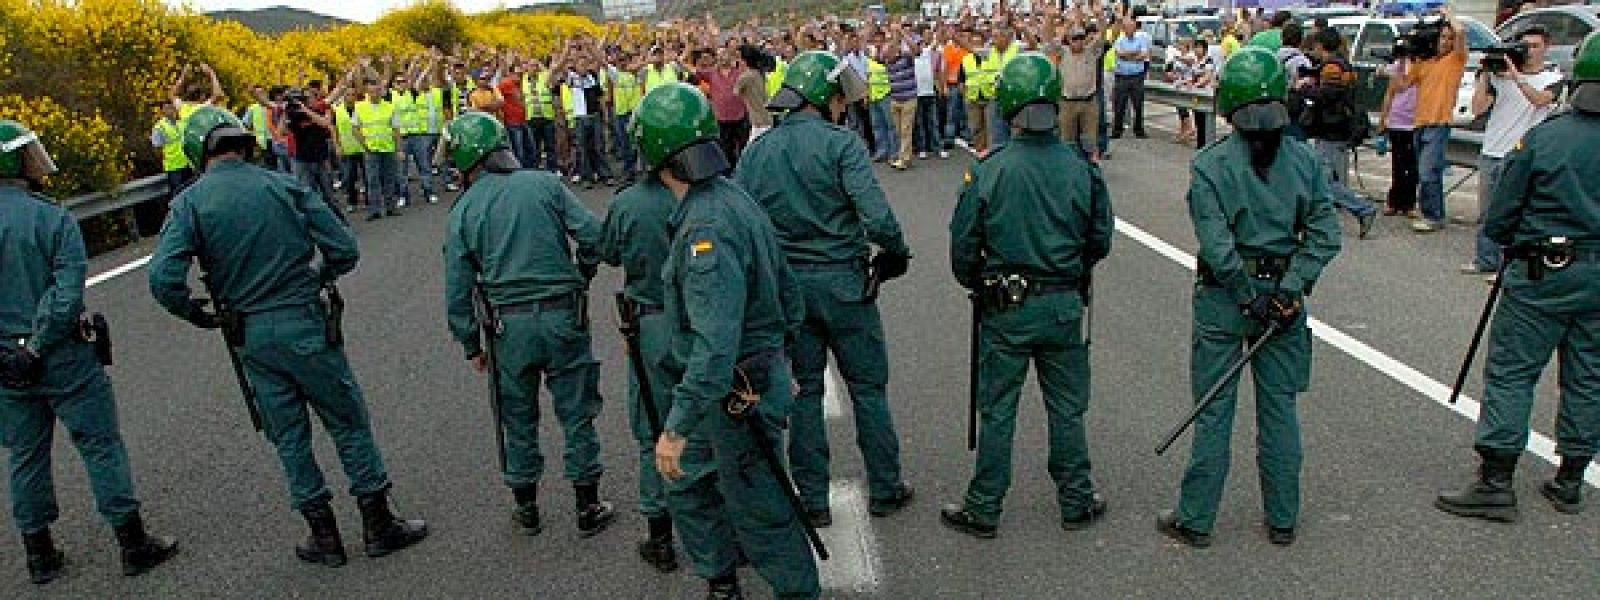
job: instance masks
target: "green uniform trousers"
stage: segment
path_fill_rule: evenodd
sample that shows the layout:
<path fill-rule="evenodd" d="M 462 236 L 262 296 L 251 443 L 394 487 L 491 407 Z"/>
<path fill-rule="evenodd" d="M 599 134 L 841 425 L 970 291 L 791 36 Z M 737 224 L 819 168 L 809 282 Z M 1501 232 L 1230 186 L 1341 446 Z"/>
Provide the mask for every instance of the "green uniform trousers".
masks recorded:
<path fill-rule="evenodd" d="M 240 352 L 247 380 L 254 389 L 265 435 L 274 444 L 288 481 L 292 509 L 299 511 L 332 498 L 314 455 L 309 411 L 314 411 L 331 438 L 350 485 L 349 493 L 358 497 L 387 489 L 389 482 L 383 460 L 374 438 L 365 402 L 343 350 L 327 343 L 324 311 L 318 306 L 300 306 L 251 314 L 245 318 L 245 342 Z"/>
<path fill-rule="evenodd" d="M 892 499 L 899 493 L 902 479 L 898 437 L 887 402 L 888 361 L 881 319 L 876 303 L 862 300 L 866 280 L 864 270 L 852 264 L 820 269 L 794 264 L 794 270 L 804 298 L 806 316 L 791 348 L 794 372 L 800 388 L 791 415 L 791 429 L 788 453 L 796 486 L 809 511 L 828 508 L 830 454 L 823 403 L 827 357 L 831 350 L 849 394 L 856 427 L 856 441 L 865 463 L 869 494 L 872 499 Z"/>
<path fill-rule="evenodd" d="M 1012 451 L 1020 397 L 1030 360 L 1036 365 L 1046 411 L 1049 442 L 1047 469 L 1056 484 L 1059 507 L 1064 518 L 1079 518 L 1091 507 L 1094 493 L 1083 418 L 1091 396 L 1088 351 L 1081 329 L 1083 306 L 1080 296 L 1074 292 L 1034 295 L 1019 306 L 1001 310 L 985 310 L 981 329 L 978 383 L 980 428 L 976 471 L 965 495 L 965 508 L 988 525 L 997 522 L 1012 476 Z"/>
<path fill-rule="evenodd" d="M 71 340 L 60 349 L 46 356 L 46 380 L 28 391 L 0 388 L 0 440 L 10 452 L 10 491 L 13 520 L 24 535 L 38 532 L 57 520 L 59 513 L 52 478 L 52 442 L 57 418 L 62 422 L 85 465 L 98 512 L 115 528 L 137 513 L 140 505 L 135 497 L 126 449 L 119 432 L 111 384 L 89 345 Z"/>
<path fill-rule="evenodd" d="M 1513 290 L 1507 290 L 1495 312 L 1485 370 L 1486 392 L 1477 429 L 1476 446 L 1519 453 L 1524 450 L 1529 436 L 1529 423 L 1536 385 L 1551 356 L 1559 349 L 1559 382 L 1561 397 L 1556 423 L 1557 453 L 1562 456 L 1594 456 L 1600 448 L 1600 310 L 1586 314 L 1562 314 L 1541 310 Z"/>
<path fill-rule="evenodd" d="M 1278 528 L 1293 528 L 1297 522 L 1300 502 L 1299 481 L 1302 459 L 1299 425 L 1296 414 L 1296 395 L 1307 388 L 1311 361 L 1310 333 L 1303 314 L 1298 323 L 1269 339 L 1248 365 L 1256 387 L 1257 461 L 1267 525 Z M 1226 384 L 1211 405 L 1198 416 L 1194 426 L 1191 457 L 1182 482 L 1178 512 L 1180 524 L 1203 534 L 1212 531 L 1230 464 L 1231 443 L 1239 377 Z M 1195 293 L 1191 367 L 1191 389 L 1196 402 L 1241 357 L 1245 344 L 1259 334 L 1262 327 L 1245 316 L 1223 288 L 1200 285 Z"/>
<path fill-rule="evenodd" d="M 787 501 L 779 482 L 759 451 L 747 423 L 732 421 L 719 407 L 713 408 L 691 436 L 680 463 L 686 476 L 668 485 L 668 500 L 674 522 L 696 576 L 708 579 L 734 572 L 740 549 L 781 599 L 814 599 L 820 597 L 819 575 L 802 523 Z M 770 385 L 764 397 L 782 405 L 778 395 L 790 393 L 790 381 L 784 361 L 775 360 L 772 367 Z M 775 454 L 781 455 L 782 421 L 760 409 L 747 418 L 761 418 Z"/>
<path fill-rule="evenodd" d="M 631 367 L 628 373 L 628 393 L 631 430 L 639 444 L 639 492 L 641 513 L 648 518 L 667 516 L 667 507 L 663 480 L 656 467 L 654 454 L 656 435 L 644 409 L 640 386 L 634 371 Z M 664 364 L 671 351 L 672 320 L 660 312 L 639 316 L 640 340 L 640 353 L 649 382 L 651 400 L 660 419 L 664 422 L 672 405 L 672 379 Z"/>
<path fill-rule="evenodd" d="M 593 423 L 601 408 L 602 400 L 598 390 L 599 365 L 592 355 L 590 333 L 580 326 L 574 306 L 544 308 L 532 303 L 525 310 L 507 311 L 502 308 L 500 316 L 504 329 L 495 344 L 502 401 L 501 418 L 505 426 L 506 460 L 505 484 L 513 488 L 533 486 L 542 478 L 545 463 L 538 441 L 539 417 L 538 394 L 542 381 L 549 390 L 565 443 L 563 454 L 565 479 L 575 484 L 595 483 L 603 473 L 599 441 Z"/>

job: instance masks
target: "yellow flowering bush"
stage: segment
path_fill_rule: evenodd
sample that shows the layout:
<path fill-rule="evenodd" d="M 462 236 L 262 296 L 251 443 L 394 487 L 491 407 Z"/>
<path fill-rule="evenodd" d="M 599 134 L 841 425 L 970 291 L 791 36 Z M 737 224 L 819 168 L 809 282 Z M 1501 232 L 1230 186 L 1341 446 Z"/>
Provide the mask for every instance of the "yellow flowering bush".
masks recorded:
<path fill-rule="evenodd" d="M 158 0 L 0 0 L 0 118 L 19 120 L 42 135 L 63 171 L 48 186 L 57 197 L 112 188 L 132 175 L 160 172 L 160 157 L 147 140 L 158 113 L 153 104 L 169 100 L 173 84 L 186 65 L 211 64 L 222 83 L 228 108 L 239 111 L 255 101 L 248 91 L 252 85 L 295 84 L 303 70 L 307 78 L 333 83 L 358 57 L 388 54 L 403 58 L 433 46 L 449 51 L 457 44 L 552 52 L 560 40 L 579 31 L 600 33 L 600 27 L 584 17 L 496 12 L 466 16 L 445 0 L 425 0 L 387 15 L 372 25 L 355 25 L 266 36 L 231 21 L 219 21 Z M 195 68 L 187 84 L 207 84 L 206 76 Z"/>

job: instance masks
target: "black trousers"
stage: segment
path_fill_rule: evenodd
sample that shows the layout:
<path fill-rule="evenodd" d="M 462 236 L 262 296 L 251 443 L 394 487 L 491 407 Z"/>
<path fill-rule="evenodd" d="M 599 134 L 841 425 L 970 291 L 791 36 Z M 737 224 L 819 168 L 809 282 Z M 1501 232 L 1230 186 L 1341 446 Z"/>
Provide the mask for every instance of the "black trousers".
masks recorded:
<path fill-rule="evenodd" d="M 736 165 L 739 157 L 747 143 L 751 132 L 750 122 L 748 118 L 737 121 L 719 121 L 720 137 L 720 145 L 730 165 Z"/>
<path fill-rule="evenodd" d="M 1419 162 L 1415 131 L 1405 131 L 1389 130 L 1387 134 L 1390 144 L 1393 177 L 1392 184 L 1387 197 L 1387 207 L 1390 211 L 1402 213 L 1415 209 L 1417 205 L 1420 179 L 1419 172 Z"/>
<path fill-rule="evenodd" d="M 1127 114 L 1131 108 L 1134 114 L 1132 126 L 1134 131 L 1137 135 L 1144 135 L 1145 74 L 1133 76 L 1116 75 L 1113 90 L 1114 114 L 1112 129 L 1113 135 L 1119 135 L 1123 132 Z"/>

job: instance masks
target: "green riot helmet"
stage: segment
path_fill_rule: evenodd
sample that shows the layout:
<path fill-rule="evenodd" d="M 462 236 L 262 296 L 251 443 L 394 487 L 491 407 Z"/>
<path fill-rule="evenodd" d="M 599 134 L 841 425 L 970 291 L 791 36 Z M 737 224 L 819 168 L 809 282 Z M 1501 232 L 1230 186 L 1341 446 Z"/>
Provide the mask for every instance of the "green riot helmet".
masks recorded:
<path fill-rule="evenodd" d="M 449 123 L 443 132 L 443 152 L 451 164 L 463 173 L 469 173 L 483 165 L 495 172 L 505 172 L 519 168 L 510 149 L 508 131 L 498 119 L 484 112 L 470 111 L 464 113 Z"/>
<path fill-rule="evenodd" d="M 1057 121 L 1058 102 L 1061 96 L 1061 80 L 1059 70 L 1045 55 L 1035 52 L 1027 52 L 1019 55 L 1005 65 L 999 75 L 996 98 L 1002 117 L 1013 125 L 1028 131 L 1050 131 L 1056 127 Z"/>
<path fill-rule="evenodd" d="M 209 105 L 198 108 L 183 124 L 182 147 L 184 155 L 197 170 L 204 171 L 209 158 L 228 152 L 238 152 L 248 158 L 255 148 L 256 142 L 254 134 L 247 129 L 235 115 L 221 108 Z"/>
<path fill-rule="evenodd" d="M 829 106 L 829 100 L 835 95 L 841 95 L 847 104 L 861 101 L 867 97 L 868 88 L 866 80 L 847 63 L 831 53 L 822 51 L 808 51 L 797 56 L 788 64 L 781 87 L 766 106 L 773 111 L 795 110 L 808 104 L 826 112 Z"/>
<path fill-rule="evenodd" d="M 1573 80 L 1577 87 L 1572 97 L 1571 104 L 1574 109 L 1587 113 L 1600 113 L 1600 32 L 1589 33 L 1574 53 L 1575 61 L 1573 69 Z"/>
<path fill-rule="evenodd" d="M 1215 95 L 1217 112 L 1229 120 L 1236 129 L 1248 131 L 1264 131 L 1282 129 L 1288 125 L 1289 117 L 1285 103 L 1288 89 L 1288 77 L 1285 69 L 1272 51 L 1257 47 L 1246 47 L 1239 50 L 1229 57 L 1220 70 L 1219 81 Z"/>
<path fill-rule="evenodd" d="M 52 158 L 39 139 L 37 135 L 19 122 L 8 120 L 0 120 L 0 178 L 10 179 L 18 178 L 27 180 L 36 188 L 42 185 L 44 177 L 56 173 L 57 168 Z"/>
<path fill-rule="evenodd" d="M 646 164 L 654 170 L 667 170 L 676 178 L 689 183 L 697 183 L 726 172 L 730 165 L 720 146 L 719 128 L 710 102 L 698 88 L 684 83 L 668 83 L 647 92 L 635 110 L 632 124 L 633 134 Z"/>

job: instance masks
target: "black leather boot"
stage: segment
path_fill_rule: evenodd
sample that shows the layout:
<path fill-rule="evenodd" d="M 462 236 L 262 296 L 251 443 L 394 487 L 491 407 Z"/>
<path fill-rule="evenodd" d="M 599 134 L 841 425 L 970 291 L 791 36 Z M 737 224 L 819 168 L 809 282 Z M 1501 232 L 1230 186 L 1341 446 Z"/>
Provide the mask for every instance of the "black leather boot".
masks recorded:
<path fill-rule="evenodd" d="M 328 503 L 324 502 L 307 508 L 301 511 L 309 527 L 309 535 L 306 541 L 295 548 L 296 556 L 306 562 L 337 568 L 347 564 L 347 554 L 342 542 L 335 515 Z"/>
<path fill-rule="evenodd" d="M 23 535 L 23 540 L 26 556 L 26 562 L 31 582 L 35 584 L 46 584 L 60 577 L 64 569 L 64 554 L 54 545 L 50 530 L 47 527 L 35 533 Z"/>
<path fill-rule="evenodd" d="M 664 515 L 659 517 L 653 517 L 648 520 L 649 526 L 649 537 L 639 544 L 639 554 L 645 562 L 660 572 L 665 573 L 676 571 L 679 567 L 673 545 L 672 524 L 670 517 Z"/>
<path fill-rule="evenodd" d="M 1545 482 L 1541 488 L 1541 494 L 1552 503 L 1553 507 L 1560 512 L 1568 514 L 1577 514 L 1583 510 L 1582 493 L 1585 472 L 1593 460 L 1594 456 L 1564 456 L 1554 479 Z"/>
<path fill-rule="evenodd" d="M 537 486 L 532 486 L 513 489 L 516 506 L 513 510 L 512 517 L 513 521 L 524 535 L 533 536 L 542 532 L 542 521 L 537 502 Z"/>
<path fill-rule="evenodd" d="M 179 549 L 177 540 L 172 537 L 148 535 L 143 525 L 140 515 L 134 514 L 128 521 L 114 530 L 120 547 L 124 576 L 135 576 L 143 574 L 171 558 Z"/>
<path fill-rule="evenodd" d="M 397 517 L 390 509 L 387 489 L 359 497 L 358 501 L 363 523 L 363 536 L 367 557 L 382 557 L 410 546 L 426 538 L 428 534 L 427 523 L 422 520 L 404 520 Z"/>
<path fill-rule="evenodd" d="M 1454 515 L 1503 522 L 1515 522 L 1518 518 L 1515 493 L 1512 487 L 1515 469 L 1520 453 L 1514 453 L 1479 449 L 1482 459 L 1478 480 L 1462 490 L 1442 492 L 1435 501 L 1436 508 Z"/>
<path fill-rule="evenodd" d="M 735 574 L 729 574 L 708 580 L 708 593 L 705 600 L 745 600 Z"/>
<path fill-rule="evenodd" d="M 578 527 L 581 537 L 591 537 L 602 531 L 615 520 L 616 514 L 611 503 L 599 500 L 597 483 L 575 484 L 578 515 Z"/>

